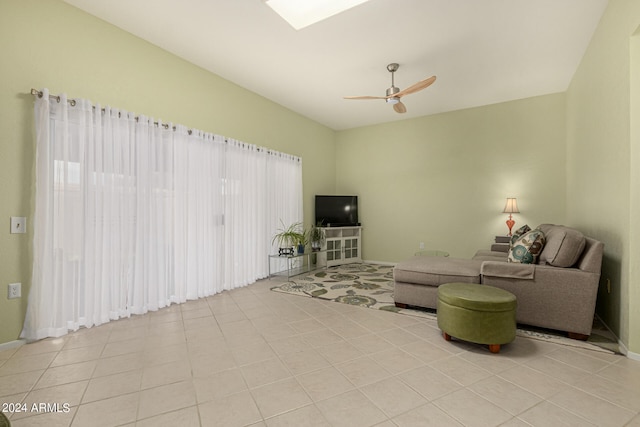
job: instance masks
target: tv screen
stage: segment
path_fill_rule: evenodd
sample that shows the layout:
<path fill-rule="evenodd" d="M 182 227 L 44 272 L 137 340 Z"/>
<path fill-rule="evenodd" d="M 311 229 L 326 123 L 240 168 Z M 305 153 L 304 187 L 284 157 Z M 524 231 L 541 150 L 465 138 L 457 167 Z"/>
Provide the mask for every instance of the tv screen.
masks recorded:
<path fill-rule="evenodd" d="M 360 225 L 358 221 L 358 201 L 357 196 L 342 196 L 316 195 L 315 202 L 315 216 L 316 224 L 325 227 L 355 226 Z"/>

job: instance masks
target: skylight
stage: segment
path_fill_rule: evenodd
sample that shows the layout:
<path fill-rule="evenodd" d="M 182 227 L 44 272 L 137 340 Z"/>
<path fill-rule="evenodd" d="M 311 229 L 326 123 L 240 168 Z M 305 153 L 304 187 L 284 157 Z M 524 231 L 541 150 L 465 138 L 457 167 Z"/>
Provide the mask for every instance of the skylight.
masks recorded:
<path fill-rule="evenodd" d="M 368 1 L 369 0 L 265 0 L 267 5 L 269 6 L 284 19 L 295 29 L 298 30 L 318 22 Z"/>

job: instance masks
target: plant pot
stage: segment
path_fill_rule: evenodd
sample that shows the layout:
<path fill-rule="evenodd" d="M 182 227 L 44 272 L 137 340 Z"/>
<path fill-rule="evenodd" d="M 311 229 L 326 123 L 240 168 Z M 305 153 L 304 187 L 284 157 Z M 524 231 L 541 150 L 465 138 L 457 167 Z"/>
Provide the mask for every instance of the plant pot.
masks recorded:
<path fill-rule="evenodd" d="M 293 247 L 280 247 L 279 250 L 278 255 L 281 256 L 291 256 L 294 254 L 294 250 Z"/>

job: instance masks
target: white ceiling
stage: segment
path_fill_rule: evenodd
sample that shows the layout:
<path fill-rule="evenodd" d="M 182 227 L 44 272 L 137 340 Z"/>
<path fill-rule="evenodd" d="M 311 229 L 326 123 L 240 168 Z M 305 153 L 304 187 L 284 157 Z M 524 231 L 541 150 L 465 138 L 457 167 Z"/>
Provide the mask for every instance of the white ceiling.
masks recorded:
<path fill-rule="evenodd" d="M 607 4 L 607 0 L 373 0 L 296 32 L 261 0 L 64 0 L 75 6 L 245 88 L 333 129 L 339 130 L 565 91 L 580 61 Z M 408 113 L 398 114 L 382 100 L 343 100 L 346 95 L 384 95 L 391 82 L 386 66 L 391 61 L 401 64 L 394 81 L 400 90 L 433 74 L 438 78 L 431 87 L 403 98 Z"/>

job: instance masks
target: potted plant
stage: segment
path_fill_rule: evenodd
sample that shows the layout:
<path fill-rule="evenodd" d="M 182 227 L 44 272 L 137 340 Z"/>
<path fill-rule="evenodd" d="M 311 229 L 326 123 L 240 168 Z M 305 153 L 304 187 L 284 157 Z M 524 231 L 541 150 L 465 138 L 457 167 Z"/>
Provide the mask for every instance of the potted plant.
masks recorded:
<path fill-rule="evenodd" d="M 314 252 L 320 251 L 324 243 L 326 238 L 325 231 L 321 228 L 321 224 L 316 225 L 318 226 L 313 226 L 309 232 L 309 239 L 311 243 L 311 247 Z"/>
<path fill-rule="evenodd" d="M 308 234 L 306 230 L 302 229 L 298 235 L 295 243 L 297 247 L 298 253 L 299 254 L 303 254 L 305 250 L 306 245 L 309 243 Z"/>
<path fill-rule="evenodd" d="M 293 255 L 294 251 L 293 247 L 299 245 L 299 243 L 303 238 L 303 232 L 301 232 L 302 223 L 296 223 L 292 224 L 286 228 L 282 222 L 282 228 L 280 228 L 273 238 L 272 243 L 278 242 L 279 250 L 279 255 Z"/>

